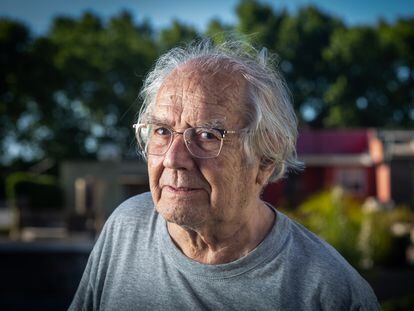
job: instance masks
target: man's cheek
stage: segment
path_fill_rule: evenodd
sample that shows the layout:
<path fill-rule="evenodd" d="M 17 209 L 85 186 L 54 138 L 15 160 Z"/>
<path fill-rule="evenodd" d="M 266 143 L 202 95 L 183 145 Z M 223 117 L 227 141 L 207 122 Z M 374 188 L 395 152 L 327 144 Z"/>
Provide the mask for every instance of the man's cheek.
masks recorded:
<path fill-rule="evenodd" d="M 148 158 L 148 172 L 150 180 L 151 181 L 159 179 L 162 173 L 163 169 L 161 157 L 157 157 L 151 156 L 152 157 Z"/>
<path fill-rule="evenodd" d="M 162 166 L 163 158 L 163 156 L 157 156 L 149 155 L 147 160 L 148 164 L 148 166 L 149 170 L 156 169 Z"/>

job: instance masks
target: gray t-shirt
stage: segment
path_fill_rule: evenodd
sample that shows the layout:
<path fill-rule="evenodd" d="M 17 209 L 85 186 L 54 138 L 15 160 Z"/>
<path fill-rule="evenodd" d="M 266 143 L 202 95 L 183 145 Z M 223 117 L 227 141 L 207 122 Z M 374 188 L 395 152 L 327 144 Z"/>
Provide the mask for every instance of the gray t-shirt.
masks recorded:
<path fill-rule="evenodd" d="M 266 238 L 249 254 L 231 263 L 215 265 L 202 264 L 192 260 L 180 252 L 171 240 L 166 227 L 166 221 L 155 211 L 150 192 L 130 198 L 120 205 L 108 220 L 91 254 L 80 284 L 69 310 L 282 310 L 379 310 L 378 302 L 371 288 L 361 276 L 329 245 L 303 227 L 277 211 L 275 224 Z"/>

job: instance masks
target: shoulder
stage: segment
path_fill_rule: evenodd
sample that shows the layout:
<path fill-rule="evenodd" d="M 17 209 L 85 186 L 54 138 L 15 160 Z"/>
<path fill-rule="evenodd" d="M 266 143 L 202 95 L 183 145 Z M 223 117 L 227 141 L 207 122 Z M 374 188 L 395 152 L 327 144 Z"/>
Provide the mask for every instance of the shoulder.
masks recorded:
<path fill-rule="evenodd" d="M 110 218 L 139 218 L 151 215 L 154 209 L 154 206 L 151 194 L 150 192 L 146 192 L 132 197 L 128 199 L 123 202 L 115 209 Z"/>
<path fill-rule="evenodd" d="M 325 241 L 301 225 L 282 214 L 282 217 L 286 217 L 289 224 L 289 237 L 287 245 L 292 261 L 304 279 L 306 283 L 318 293 L 322 300 L 330 303 L 335 302 L 337 306 L 347 306 L 352 305 L 356 309 L 361 305 L 361 310 L 365 310 L 363 306 L 371 305 L 373 310 L 376 310 L 378 306 L 376 297 L 370 286 L 354 268 L 330 245 Z M 337 308 L 342 311 L 341 307 Z"/>
<path fill-rule="evenodd" d="M 87 265 L 74 301 L 70 309 L 73 310 L 84 304 L 92 304 L 101 300 L 101 294 L 106 283 L 111 284 L 114 274 L 117 269 L 123 269 L 127 263 L 137 257 L 141 250 L 142 245 L 153 245 L 152 234 L 154 230 L 158 215 L 155 211 L 153 202 L 150 193 L 144 193 L 130 198 L 125 201 L 116 208 L 106 222 L 90 255 Z M 87 309 L 93 309 L 88 306 Z"/>
<path fill-rule="evenodd" d="M 103 232 L 114 231 L 128 232 L 128 230 L 138 230 L 145 229 L 157 220 L 158 213 L 156 213 L 150 191 L 132 197 L 126 200 L 116 208 L 107 220 L 103 229 Z"/>
<path fill-rule="evenodd" d="M 302 225 L 291 219 L 289 219 L 290 224 L 289 228 L 292 241 L 294 248 L 300 248 L 302 255 L 309 259 L 314 259 L 317 261 L 314 263 L 316 267 L 325 266 L 328 268 L 338 267 L 346 270 L 353 269 L 349 264 L 338 252 L 338 251 L 329 244 L 324 240 L 312 232 Z"/>
<path fill-rule="evenodd" d="M 131 249 L 133 244 L 138 240 L 143 241 L 150 240 L 156 230 L 159 219 L 158 214 L 155 210 L 151 195 L 150 193 L 144 193 L 130 198 L 119 205 L 110 216 L 105 223 L 97 241 L 94 247 L 94 252 L 98 257 L 102 254 L 109 258 L 113 253 L 116 257 L 121 252 L 127 253 Z"/>

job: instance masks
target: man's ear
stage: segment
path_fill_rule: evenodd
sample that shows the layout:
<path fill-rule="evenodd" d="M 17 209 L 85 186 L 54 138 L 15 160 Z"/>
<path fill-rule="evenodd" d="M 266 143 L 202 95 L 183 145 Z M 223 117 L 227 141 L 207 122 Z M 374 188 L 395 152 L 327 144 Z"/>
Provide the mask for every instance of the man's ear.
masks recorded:
<path fill-rule="evenodd" d="M 276 167 L 276 164 L 272 161 L 262 159 L 260 162 L 258 173 L 256 179 L 256 183 L 263 187 L 267 184 Z"/>

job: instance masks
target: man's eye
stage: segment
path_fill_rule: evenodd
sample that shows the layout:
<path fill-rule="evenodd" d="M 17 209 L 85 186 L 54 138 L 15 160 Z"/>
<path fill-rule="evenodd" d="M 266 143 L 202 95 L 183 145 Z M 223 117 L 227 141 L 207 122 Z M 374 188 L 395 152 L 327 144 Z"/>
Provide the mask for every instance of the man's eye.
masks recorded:
<path fill-rule="evenodd" d="M 163 136 L 170 135 L 170 131 L 167 128 L 163 127 L 158 127 L 157 129 L 156 127 L 154 131 L 155 135 Z"/>
<path fill-rule="evenodd" d="M 198 137 L 203 140 L 216 140 L 220 138 L 213 132 L 205 130 L 198 132 Z"/>

